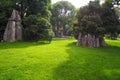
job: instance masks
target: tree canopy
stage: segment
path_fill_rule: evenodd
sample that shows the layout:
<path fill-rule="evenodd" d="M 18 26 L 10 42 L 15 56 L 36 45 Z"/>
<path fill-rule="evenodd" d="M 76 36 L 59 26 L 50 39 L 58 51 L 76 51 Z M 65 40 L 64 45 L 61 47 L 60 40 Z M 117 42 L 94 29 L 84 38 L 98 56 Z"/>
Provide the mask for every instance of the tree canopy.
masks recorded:
<path fill-rule="evenodd" d="M 66 1 L 60 1 L 58 2 L 54 4 L 53 3 L 52 10 L 52 14 L 51 21 L 55 35 L 56 37 L 60 37 L 69 35 L 70 33 L 70 31 L 73 19 L 75 15 L 75 8 L 70 2 Z"/>
<path fill-rule="evenodd" d="M 26 9 L 27 9 L 26 13 L 26 17 L 24 19 L 24 38 L 29 40 L 33 39 L 36 40 L 43 39 L 47 39 L 47 40 L 51 38 L 52 38 L 53 33 L 52 31 L 52 27 L 50 23 L 50 20 L 51 14 L 50 10 L 51 6 L 50 8 L 51 3 L 50 0 L 41 0 L 43 1 L 39 0 L 28 0 L 27 2 Z"/>
<path fill-rule="evenodd" d="M 119 24 L 119 22 L 118 18 L 119 18 L 117 14 L 116 13 L 115 8 L 114 10 L 113 6 L 111 2 L 107 2 L 107 0 L 102 6 L 102 14 L 101 19 L 102 17 L 103 27 L 105 28 L 106 32 L 106 34 L 109 34 L 111 39 L 116 39 L 117 38 L 117 34 L 118 32 L 117 27 Z"/>

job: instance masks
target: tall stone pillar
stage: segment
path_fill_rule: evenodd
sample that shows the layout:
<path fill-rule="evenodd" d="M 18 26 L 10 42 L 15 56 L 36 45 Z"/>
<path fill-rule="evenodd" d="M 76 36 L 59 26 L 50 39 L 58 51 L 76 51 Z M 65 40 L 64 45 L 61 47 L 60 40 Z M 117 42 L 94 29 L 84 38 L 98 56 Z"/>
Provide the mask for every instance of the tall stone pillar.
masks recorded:
<path fill-rule="evenodd" d="M 7 42 L 13 42 L 17 41 L 22 40 L 22 31 L 21 18 L 18 12 L 19 11 L 13 10 L 11 17 L 9 19 L 4 33 L 3 40 Z"/>

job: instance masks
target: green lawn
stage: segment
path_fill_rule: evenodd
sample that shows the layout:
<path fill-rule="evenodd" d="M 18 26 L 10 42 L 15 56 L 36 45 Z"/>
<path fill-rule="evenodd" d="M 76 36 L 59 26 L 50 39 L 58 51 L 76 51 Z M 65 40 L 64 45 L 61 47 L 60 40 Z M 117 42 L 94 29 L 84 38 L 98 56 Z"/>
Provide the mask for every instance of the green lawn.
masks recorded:
<path fill-rule="evenodd" d="M 111 47 L 101 48 L 89 48 L 76 46 L 76 41 L 74 40 L 70 40 L 64 39 L 62 40 L 53 40 L 51 44 L 38 43 L 32 42 L 25 42 L 5 43 L 0 43 L 0 80 L 120 80 L 120 39 L 119 41 L 115 41 L 107 40 L 107 42 L 110 46 Z"/>

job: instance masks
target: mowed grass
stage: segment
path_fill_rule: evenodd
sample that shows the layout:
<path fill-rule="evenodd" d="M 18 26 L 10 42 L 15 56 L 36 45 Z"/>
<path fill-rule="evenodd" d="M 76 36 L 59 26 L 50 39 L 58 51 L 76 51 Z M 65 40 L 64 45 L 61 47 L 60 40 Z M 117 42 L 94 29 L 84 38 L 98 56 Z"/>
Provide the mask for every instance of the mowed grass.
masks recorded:
<path fill-rule="evenodd" d="M 111 46 L 104 48 L 91 48 L 76 46 L 76 40 L 63 39 L 61 40 L 53 40 L 51 44 L 44 43 L 30 42 L 25 42 L 5 43 L 0 43 L 0 80 L 120 80 L 120 41 L 115 41 L 107 40 L 107 43 Z"/>

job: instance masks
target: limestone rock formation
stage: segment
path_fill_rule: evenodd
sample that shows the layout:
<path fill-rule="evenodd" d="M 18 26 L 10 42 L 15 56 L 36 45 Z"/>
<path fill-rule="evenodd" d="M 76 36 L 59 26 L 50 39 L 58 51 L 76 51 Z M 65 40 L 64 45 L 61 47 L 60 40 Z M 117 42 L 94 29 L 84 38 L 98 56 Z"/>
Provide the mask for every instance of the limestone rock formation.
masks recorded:
<path fill-rule="evenodd" d="M 13 10 L 12 14 L 9 20 L 8 21 L 7 26 L 4 33 L 3 40 L 7 42 L 13 42 L 17 41 L 22 40 L 22 31 L 21 18 L 17 10 Z"/>
<path fill-rule="evenodd" d="M 80 45 L 89 47 L 93 48 L 98 47 L 106 47 L 107 45 L 108 44 L 104 41 L 103 37 L 93 35 L 89 34 L 83 35 L 80 31 L 78 38 L 77 46 L 78 45 L 79 46 Z"/>

